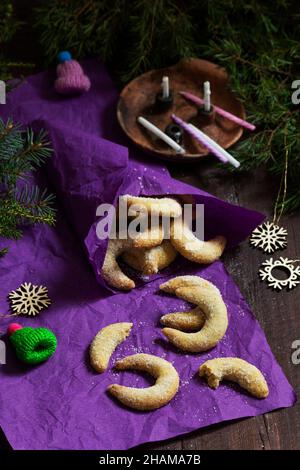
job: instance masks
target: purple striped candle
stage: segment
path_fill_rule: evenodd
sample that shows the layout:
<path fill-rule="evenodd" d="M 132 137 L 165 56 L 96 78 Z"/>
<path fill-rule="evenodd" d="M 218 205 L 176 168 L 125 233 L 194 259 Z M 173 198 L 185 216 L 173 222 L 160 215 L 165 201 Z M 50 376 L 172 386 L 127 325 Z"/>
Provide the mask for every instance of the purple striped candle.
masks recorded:
<path fill-rule="evenodd" d="M 196 140 L 204 146 L 223 163 L 230 163 L 237 168 L 241 164 L 220 146 L 212 139 L 194 126 L 185 122 L 174 114 L 172 114 L 172 118 L 174 122 L 175 122 L 179 125 Z"/>
<path fill-rule="evenodd" d="M 215 105 L 212 105 L 213 110 L 217 113 L 241 126 L 253 131 L 257 128 L 252 124 L 234 115 Z M 201 98 L 196 96 L 189 92 L 182 91 L 179 93 L 187 99 L 200 106 L 204 105 L 204 100 Z"/>

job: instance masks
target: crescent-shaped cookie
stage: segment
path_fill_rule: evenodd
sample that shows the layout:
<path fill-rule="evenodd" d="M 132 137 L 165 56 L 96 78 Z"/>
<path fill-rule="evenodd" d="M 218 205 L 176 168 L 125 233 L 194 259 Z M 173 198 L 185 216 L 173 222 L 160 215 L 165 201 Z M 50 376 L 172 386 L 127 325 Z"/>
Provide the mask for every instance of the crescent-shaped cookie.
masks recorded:
<path fill-rule="evenodd" d="M 155 225 L 141 232 L 136 233 L 132 239 L 132 247 L 137 249 L 142 248 L 148 249 L 156 246 L 161 244 L 164 238 L 164 231 L 162 226 L 158 225 Z"/>
<path fill-rule="evenodd" d="M 205 322 L 205 316 L 202 311 L 198 306 L 193 309 L 185 312 L 176 312 L 164 315 L 160 319 L 160 323 L 166 327 L 168 327 L 187 332 L 200 330 L 203 326 Z"/>
<path fill-rule="evenodd" d="M 133 323 L 121 322 L 117 323 L 111 324 L 101 329 L 97 334 L 93 340 L 90 347 L 90 362 L 92 367 L 98 372 L 102 373 L 107 369 L 111 355 L 120 343 L 121 343 L 129 336 Z"/>
<path fill-rule="evenodd" d="M 177 218 L 172 221 L 170 229 L 170 240 L 175 249 L 184 257 L 191 261 L 203 264 L 209 264 L 220 258 L 226 246 L 226 239 L 222 236 L 218 236 L 208 241 L 202 241 L 195 236 L 191 230 L 182 220 L 182 218 Z"/>
<path fill-rule="evenodd" d="M 130 266 L 146 275 L 154 274 L 170 265 L 173 262 L 177 255 L 176 251 L 168 240 L 164 240 L 160 245 L 150 249 L 139 250 L 135 249 L 131 249 L 123 253 L 122 257 L 125 262 Z"/>
<path fill-rule="evenodd" d="M 101 272 L 104 279 L 109 285 L 118 289 L 125 290 L 129 290 L 134 289 L 135 285 L 134 281 L 124 274 L 119 265 L 117 259 L 124 251 L 132 246 L 128 240 L 113 239 L 109 240 L 107 249 L 104 261 Z"/>
<path fill-rule="evenodd" d="M 179 217 L 182 213 L 182 208 L 179 202 L 178 203 L 175 199 L 169 198 L 138 197 L 129 195 L 125 195 L 120 197 L 127 202 L 128 210 L 129 208 L 128 215 L 131 216 L 136 216 L 141 213 L 155 216 L 168 217 Z"/>
<path fill-rule="evenodd" d="M 204 279 L 198 276 L 192 275 L 182 275 L 184 276 L 179 276 L 175 277 L 160 285 L 160 289 L 169 294 L 176 294 L 176 290 L 179 288 L 184 287 L 198 286 L 202 287 L 207 285 L 208 286 L 210 285 L 209 281 L 207 281 Z"/>
<path fill-rule="evenodd" d="M 252 395 L 258 398 L 266 398 L 269 393 L 268 385 L 263 375 L 257 367 L 242 359 L 234 357 L 223 357 L 210 360 L 207 361 L 200 366 L 199 371 L 199 375 L 206 378 L 209 386 L 214 389 L 218 388 L 220 381 L 227 380 L 235 382 L 248 391 Z"/>
<path fill-rule="evenodd" d="M 108 387 L 108 391 L 116 398 L 125 405 L 134 409 L 147 411 L 159 408 L 165 405 L 174 397 L 178 390 L 179 386 L 179 377 L 177 372 L 171 363 L 157 356 L 146 354 L 136 354 L 124 358 L 118 361 L 115 365 L 116 370 L 124 370 L 131 369 L 144 371 L 153 376 L 156 380 L 155 385 L 145 388 L 136 388 L 113 384 Z"/>
<path fill-rule="evenodd" d="M 162 331 L 172 344 L 184 351 L 195 353 L 206 351 L 214 347 L 224 336 L 228 326 L 227 308 L 217 287 L 210 282 L 197 276 L 180 276 L 169 281 L 161 285 L 160 289 L 170 293 L 174 293 L 178 297 L 198 306 L 202 311 L 205 317 L 205 323 L 200 331 L 193 333 L 189 333 L 170 328 L 163 328 Z"/>
<path fill-rule="evenodd" d="M 123 290 L 132 290 L 135 286 L 135 282 L 126 275 L 121 269 L 117 261 L 117 259 L 123 252 L 132 248 L 135 241 L 136 240 L 130 239 L 109 239 L 108 245 L 101 272 L 104 279 L 109 285 L 118 289 Z M 153 247 L 160 243 L 160 239 L 150 237 L 144 245 Z"/>

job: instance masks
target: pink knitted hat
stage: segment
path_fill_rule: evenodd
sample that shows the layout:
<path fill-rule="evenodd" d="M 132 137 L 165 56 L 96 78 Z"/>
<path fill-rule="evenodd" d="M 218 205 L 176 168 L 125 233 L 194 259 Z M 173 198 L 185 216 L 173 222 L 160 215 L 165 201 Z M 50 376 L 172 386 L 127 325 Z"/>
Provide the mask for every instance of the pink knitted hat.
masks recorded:
<path fill-rule="evenodd" d="M 91 85 L 89 78 L 85 75 L 83 70 L 80 64 L 76 60 L 72 60 L 71 54 L 66 51 L 62 51 L 58 56 L 60 63 L 57 67 L 57 78 L 55 82 L 55 88 L 58 93 L 63 94 L 75 94 L 82 93 L 89 90 Z"/>

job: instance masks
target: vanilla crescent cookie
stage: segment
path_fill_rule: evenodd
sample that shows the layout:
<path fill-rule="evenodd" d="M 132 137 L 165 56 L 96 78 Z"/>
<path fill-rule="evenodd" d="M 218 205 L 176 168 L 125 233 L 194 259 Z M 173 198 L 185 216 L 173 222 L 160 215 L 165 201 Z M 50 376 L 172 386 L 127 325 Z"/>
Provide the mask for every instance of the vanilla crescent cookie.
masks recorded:
<path fill-rule="evenodd" d="M 185 312 L 175 312 L 164 315 L 160 318 L 160 323 L 167 327 L 168 327 L 187 332 L 192 331 L 200 330 L 205 322 L 205 316 L 202 311 L 198 306 L 193 309 Z"/>
<path fill-rule="evenodd" d="M 101 271 L 103 277 L 106 282 L 111 286 L 121 290 L 132 290 L 135 286 L 135 282 L 126 275 L 121 269 L 117 261 L 117 259 L 123 252 L 132 248 L 133 246 L 134 240 L 130 238 L 126 239 L 110 239 L 108 243 L 107 249 Z M 156 246 L 160 242 L 157 238 L 153 237 L 153 239 L 149 238 L 147 242 L 146 246 Z"/>
<path fill-rule="evenodd" d="M 131 369 L 144 371 L 153 376 L 156 380 L 155 385 L 145 388 L 136 388 L 113 384 L 108 387 L 108 391 L 123 404 L 131 408 L 145 411 L 157 409 L 165 405 L 174 397 L 178 390 L 179 386 L 179 377 L 177 372 L 171 363 L 159 357 L 148 354 L 137 354 L 123 358 L 115 363 L 116 370 L 124 370 Z"/>
<path fill-rule="evenodd" d="M 192 231 L 182 220 L 182 218 L 177 218 L 172 221 L 170 229 L 170 240 L 175 249 L 184 257 L 191 261 L 203 264 L 209 264 L 220 258 L 226 246 L 226 239 L 222 236 L 218 236 L 208 241 L 202 241 L 195 236 Z"/>
<path fill-rule="evenodd" d="M 162 290 L 167 293 L 171 294 L 175 294 L 176 293 L 176 289 L 183 287 L 200 286 L 204 286 L 206 282 L 207 283 L 210 284 L 209 281 L 206 281 L 202 278 L 198 276 L 192 275 L 182 275 L 184 276 L 179 276 L 175 277 L 160 285 L 160 290 Z"/>
<path fill-rule="evenodd" d="M 169 293 L 174 294 L 178 297 L 198 306 L 205 316 L 205 323 L 200 331 L 192 333 L 183 332 L 173 328 L 163 328 L 162 331 L 172 344 L 184 351 L 195 353 L 206 351 L 214 347 L 224 336 L 228 326 L 227 309 L 220 292 L 215 285 L 208 281 L 197 276 L 180 276 L 174 278 L 160 286 L 160 289 Z"/>
<path fill-rule="evenodd" d="M 177 255 L 176 251 L 168 240 L 164 240 L 161 244 L 157 246 L 150 249 L 136 250 L 138 249 L 130 249 L 124 252 L 122 256 L 123 260 L 130 266 L 135 269 L 147 275 L 154 274 L 170 265 L 173 262 Z"/>
<path fill-rule="evenodd" d="M 161 244 L 164 238 L 164 228 L 160 225 L 155 225 L 141 232 L 136 233 L 132 239 L 132 247 L 137 249 L 142 248 L 148 249 L 156 246 Z"/>
<path fill-rule="evenodd" d="M 252 395 L 258 398 L 266 398 L 269 393 L 268 385 L 263 375 L 257 367 L 242 359 L 234 357 L 223 357 L 210 360 L 207 361 L 200 366 L 199 371 L 199 375 L 206 378 L 209 386 L 214 389 L 218 388 L 220 381 L 227 380 L 235 382 L 248 391 Z"/>
<path fill-rule="evenodd" d="M 124 322 L 111 324 L 101 329 L 97 334 L 93 340 L 90 347 L 90 362 L 92 367 L 98 372 L 102 373 L 107 369 L 111 355 L 120 343 L 122 343 L 129 335 L 133 325 L 132 323 Z"/>
<path fill-rule="evenodd" d="M 109 240 L 107 249 L 104 261 L 101 272 L 104 279 L 109 285 L 118 289 L 124 290 L 128 290 L 133 289 L 135 285 L 134 281 L 124 274 L 119 265 L 117 259 L 125 250 L 132 246 L 129 240 L 113 239 Z"/>
<path fill-rule="evenodd" d="M 120 196 L 126 202 L 129 209 L 128 216 L 136 216 L 141 213 L 146 213 L 149 215 L 151 214 L 155 216 L 170 217 L 179 217 L 182 213 L 182 208 L 179 202 L 178 203 L 175 199 L 169 198 L 140 197 L 128 195 Z"/>

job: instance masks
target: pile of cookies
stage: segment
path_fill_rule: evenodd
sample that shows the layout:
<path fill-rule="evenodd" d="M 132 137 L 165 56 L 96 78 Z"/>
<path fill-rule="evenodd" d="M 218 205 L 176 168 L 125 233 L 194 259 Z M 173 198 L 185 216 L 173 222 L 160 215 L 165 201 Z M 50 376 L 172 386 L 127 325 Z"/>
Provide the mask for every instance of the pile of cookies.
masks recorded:
<path fill-rule="evenodd" d="M 226 239 L 222 236 L 218 236 L 208 241 L 202 241 L 194 235 L 193 231 L 186 223 L 183 217 L 183 211 L 182 204 L 173 198 L 138 197 L 129 195 L 120 196 L 121 202 L 126 204 L 130 221 L 139 216 L 147 220 L 146 229 L 131 237 L 122 238 L 118 236 L 114 239 L 110 237 L 102 269 L 102 275 L 106 282 L 112 287 L 123 290 L 130 290 L 135 287 L 135 283 L 121 269 L 117 261 L 120 256 L 128 265 L 136 270 L 148 275 L 154 274 L 170 265 L 179 253 L 191 261 L 202 264 L 209 264 L 220 258 L 226 246 Z M 162 221 L 165 217 L 170 220 L 169 229 L 167 234 Z M 157 222 L 152 224 L 154 218 Z"/>
<path fill-rule="evenodd" d="M 228 325 L 227 309 L 220 292 L 214 284 L 200 277 L 187 275 L 176 277 L 160 285 L 160 289 L 169 294 L 173 294 L 195 305 L 194 309 L 184 312 L 177 312 L 164 315 L 160 320 L 165 327 L 161 330 L 171 343 L 179 350 L 191 353 L 197 353 L 207 351 L 216 346 L 225 335 Z M 152 375 L 156 380 L 154 386 L 143 388 L 135 388 L 113 384 L 108 387 L 108 391 L 122 403 L 131 408 L 141 410 L 154 410 L 169 403 L 178 391 L 180 382 L 178 373 L 171 363 L 157 356 L 148 354 L 136 354 L 124 358 L 116 362 L 115 367 L 118 370 L 134 369 L 144 371 Z M 201 377 L 206 377 L 209 387 L 216 389 L 223 379 L 232 381 L 237 383 L 255 397 L 260 398 L 266 398 L 269 393 L 268 386 L 262 373 L 253 365 L 242 359 L 234 357 L 222 357 L 206 361 L 199 368 L 198 372 Z M 100 374 L 107 369 L 112 354 L 119 344 L 125 340 L 130 334 L 133 324 L 124 322 L 109 325 L 99 331 L 92 343 L 90 349 L 90 359 L 92 367 Z"/>

